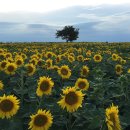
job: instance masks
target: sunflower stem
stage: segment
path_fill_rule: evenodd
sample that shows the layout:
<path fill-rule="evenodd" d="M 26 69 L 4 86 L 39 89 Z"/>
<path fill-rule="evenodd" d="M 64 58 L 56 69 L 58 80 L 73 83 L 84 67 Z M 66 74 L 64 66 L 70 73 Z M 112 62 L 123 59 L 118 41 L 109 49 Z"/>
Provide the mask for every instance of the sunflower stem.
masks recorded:
<path fill-rule="evenodd" d="M 72 124 L 71 120 L 72 122 L 72 115 L 73 114 L 69 113 L 68 126 L 68 130 L 72 130 L 71 126 Z"/>
<path fill-rule="evenodd" d="M 22 105 L 23 103 L 24 98 L 23 100 L 24 97 L 24 81 L 23 76 L 24 78 L 23 72 L 21 72 L 21 101 Z"/>

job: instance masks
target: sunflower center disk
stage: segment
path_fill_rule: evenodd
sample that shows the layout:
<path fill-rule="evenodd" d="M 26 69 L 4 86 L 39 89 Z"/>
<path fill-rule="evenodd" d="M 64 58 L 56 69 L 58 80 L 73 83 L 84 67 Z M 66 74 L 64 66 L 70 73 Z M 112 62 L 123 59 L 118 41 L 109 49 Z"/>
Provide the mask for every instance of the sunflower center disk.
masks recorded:
<path fill-rule="evenodd" d="M 49 88 L 49 83 L 46 81 L 45 81 L 41 83 L 40 88 L 42 91 L 47 91 Z"/>
<path fill-rule="evenodd" d="M 67 94 L 65 98 L 65 102 L 70 105 L 73 105 L 77 103 L 78 99 L 77 94 L 76 96 L 75 92 L 71 92 Z"/>
<path fill-rule="evenodd" d="M 86 85 L 83 81 L 82 82 L 78 82 L 80 83 L 78 84 L 79 88 L 84 89 Z"/>
<path fill-rule="evenodd" d="M 98 56 L 96 56 L 96 60 L 100 60 L 100 57 Z"/>
<path fill-rule="evenodd" d="M 61 69 L 61 73 L 64 75 L 67 75 L 68 73 L 69 72 L 65 69 Z"/>
<path fill-rule="evenodd" d="M 1 65 L 2 68 L 6 68 L 5 67 L 7 63 L 5 62 L 4 61 Z"/>
<path fill-rule="evenodd" d="M 5 112 L 7 112 L 11 111 L 14 105 L 13 104 L 10 100 L 3 100 L 0 104 L 0 109 Z"/>
<path fill-rule="evenodd" d="M 83 69 L 83 75 L 86 75 L 87 74 L 87 70 L 85 69 Z"/>
<path fill-rule="evenodd" d="M 117 72 L 120 72 L 121 70 L 120 66 L 119 68 L 118 66 L 116 69 Z"/>
<path fill-rule="evenodd" d="M 28 73 L 29 73 L 33 72 L 33 68 L 30 66 L 28 66 Z"/>
<path fill-rule="evenodd" d="M 10 72 L 14 71 L 14 67 L 13 66 L 9 66 L 8 69 L 9 73 Z"/>
<path fill-rule="evenodd" d="M 35 125 L 40 127 L 45 125 L 47 123 L 48 119 L 45 115 L 39 115 L 35 117 L 34 122 Z"/>
<path fill-rule="evenodd" d="M 21 60 L 18 60 L 17 63 L 17 65 L 21 65 L 22 64 Z"/>

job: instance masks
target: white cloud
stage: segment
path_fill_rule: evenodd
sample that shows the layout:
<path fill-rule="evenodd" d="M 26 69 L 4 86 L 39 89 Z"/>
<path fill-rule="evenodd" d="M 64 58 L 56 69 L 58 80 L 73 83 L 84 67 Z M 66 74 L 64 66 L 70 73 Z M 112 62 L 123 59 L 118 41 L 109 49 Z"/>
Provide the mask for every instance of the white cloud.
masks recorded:
<path fill-rule="evenodd" d="M 130 3 L 130 1 L 128 0 L 0 0 L 0 12 L 4 12 L 17 11 L 21 11 L 38 12 L 46 12 L 59 9 L 64 8 L 71 6 L 80 5 L 89 5 L 93 6 L 103 4 L 117 4 Z"/>

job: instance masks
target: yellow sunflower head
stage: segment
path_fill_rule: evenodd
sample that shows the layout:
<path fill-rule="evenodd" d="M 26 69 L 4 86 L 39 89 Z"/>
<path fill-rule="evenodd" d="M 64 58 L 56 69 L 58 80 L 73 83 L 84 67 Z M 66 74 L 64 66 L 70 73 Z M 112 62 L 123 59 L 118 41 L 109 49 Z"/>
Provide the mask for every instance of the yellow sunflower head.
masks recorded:
<path fill-rule="evenodd" d="M 88 90 L 89 86 L 89 83 L 87 79 L 78 78 L 75 84 L 75 87 L 82 90 Z"/>
<path fill-rule="evenodd" d="M 18 98 L 12 95 L 7 95 L 9 96 L 3 95 L 4 96 L 0 97 L 0 118 L 3 118 L 1 119 L 6 118 L 10 118 L 14 115 L 16 114 L 19 109 L 19 100 L 17 99 Z"/>
<path fill-rule="evenodd" d="M 16 65 L 19 67 L 23 65 L 24 61 L 22 58 L 17 58 L 15 61 Z"/>
<path fill-rule="evenodd" d="M 62 107 L 60 108 L 65 109 L 66 108 L 68 112 L 72 112 L 71 113 L 76 111 L 79 107 L 82 107 L 83 98 L 85 97 L 83 97 L 84 95 L 80 90 L 76 90 L 76 88 L 74 87 L 67 87 L 67 88 L 63 90 L 63 94 L 65 95 L 62 95 L 62 99 L 57 103 Z"/>
<path fill-rule="evenodd" d="M 6 69 L 7 62 L 8 61 L 4 60 L 0 62 L 0 70 L 3 71 L 4 71 L 5 67 Z"/>
<path fill-rule="evenodd" d="M 89 69 L 88 66 L 83 66 L 80 73 L 82 77 L 87 77 L 89 73 Z"/>
<path fill-rule="evenodd" d="M 128 69 L 127 73 L 129 73 L 130 75 L 130 69 Z"/>
<path fill-rule="evenodd" d="M 49 59 L 46 60 L 46 65 L 47 69 L 51 69 L 53 60 Z"/>
<path fill-rule="evenodd" d="M 101 62 L 102 60 L 102 56 L 100 54 L 96 54 L 96 56 L 95 54 L 93 58 L 95 62 Z"/>
<path fill-rule="evenodd" d="M 68 57 L 68 61 L 71 63 L 75 61 L 75 57 L 70 55 Z"/>
<path fill-rule="evenodd" d="M 61 66 L 58 70 L 58 74 L 63 78 L 61 79 L 69 79 L 71 75 L 71 71 L 69 67 L 66 65 Z"/>
<path fill-rule="evenodd" d="M 123 71 L 123 69 L 122 65 L 117 64 L 115 67 L 115 70 L 117 75 L 121 75 Z"/>
<path fill-rule="evenodd" d="M 3 85 L 2 81 L 0 81 L 0 90 L 3 90 L 4 84 Z"/>
<path fill-rule="evenodd" d="M 84 59 L 83 55 L 78 55 L 77 58 L 77 60 L 83 62 L 84 60 Z"/>
<path fill-rule="evenodd" d="M 41 76 L 38 82 L 38 86 L 36 91 L 37 95 L 41 97 L 43 94 L 47 95 L 51 94 L 52 88 L 54 85 L 54 83 L 51 79 L 51 78 L 43 76 L 42 78 Z"/>
<path fill-rule="evenodd" d="M 48 130 L 51 126 L 53 122 L 53 117 L 51 113 L 49 112 L 51 111 L 47 111 L 45 110 L 39 109 L 37 113 L 34 115 L 32 115 L 30 116 L 31 120 L 29 123 L 29 129 L 34 130 Z"/>
<path fill-rule="evenodd" d="M 114 53 L 112 55 L 112 59 L 113 61 L 117 61 L 118 59 L 118 55 Z"/>
<path fill-rule="evenodd" d="M 118 114 L 119 110 L 118 111 L 118 106 L 114 106 L 113 103 L 111 107 L 110 105 L 110 107 L 106 109 L 106 121 L 108 129 L 109 130 L 121 130 L 120 122 Z"/>
<path fill-rule="evenodd" d="M 8 62 L 5 69 L 5 73 L 10 75 L 14 75 L 17 68 L 17 65 L 14 63 L 12 63 Z"/>
<path fill-rule="evenodd" d="M 26 64 L 25 67 L 26 67 L 28 76 L 31 76 L 35 73 L 36 69 L 35 65 L 31 64 Z"/>

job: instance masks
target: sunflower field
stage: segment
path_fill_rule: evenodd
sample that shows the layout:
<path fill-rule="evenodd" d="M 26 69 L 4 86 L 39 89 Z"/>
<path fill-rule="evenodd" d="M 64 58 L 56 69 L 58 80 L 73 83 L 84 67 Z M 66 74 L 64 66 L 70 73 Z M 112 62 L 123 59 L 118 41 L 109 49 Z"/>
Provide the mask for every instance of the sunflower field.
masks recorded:
<path fill-rule="evenodd" d="M 130 130 L 130 43 L 0 43 L 0 130 Z"/>

